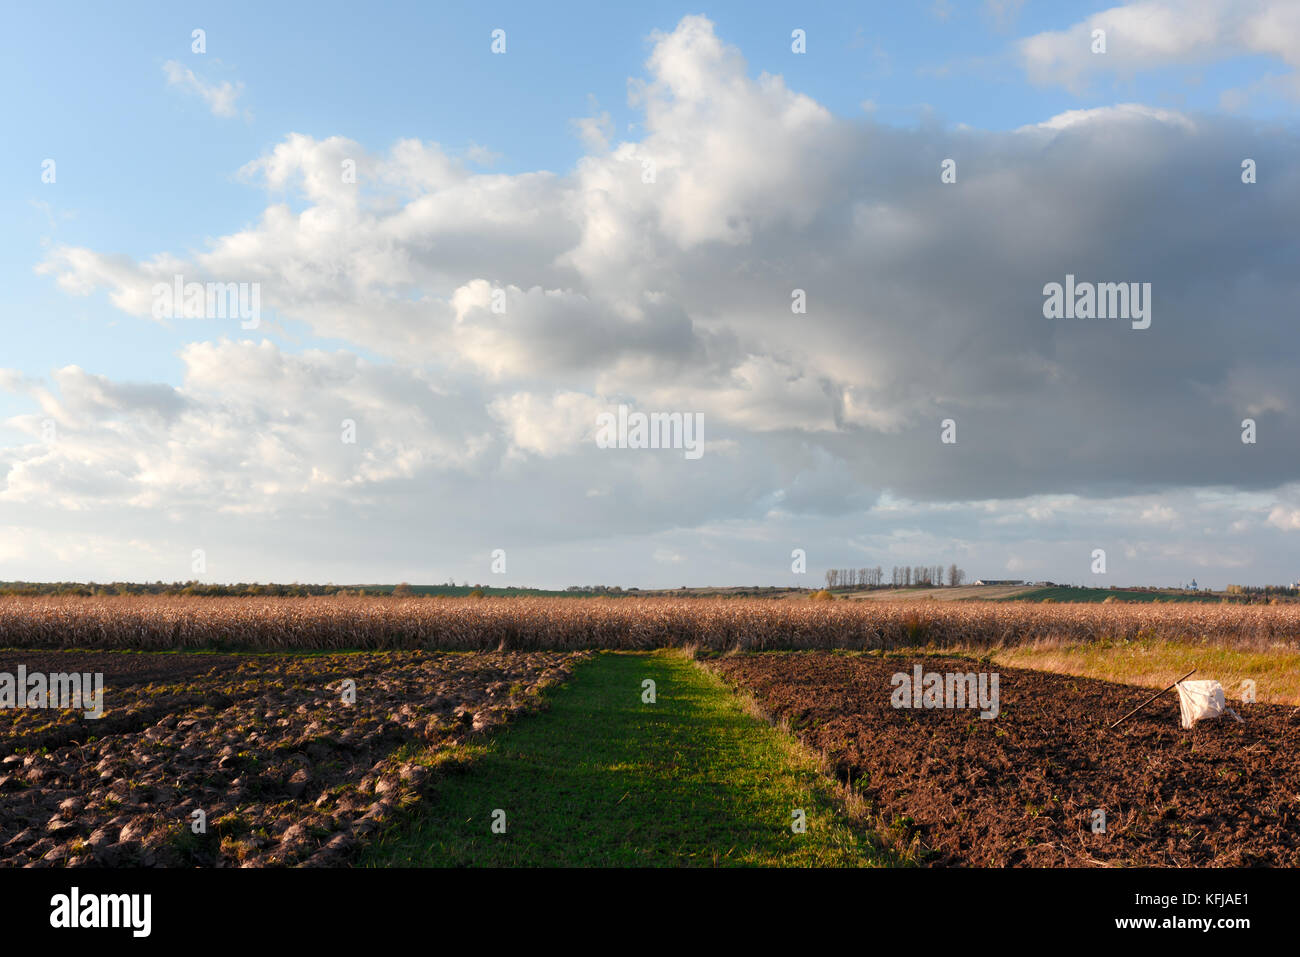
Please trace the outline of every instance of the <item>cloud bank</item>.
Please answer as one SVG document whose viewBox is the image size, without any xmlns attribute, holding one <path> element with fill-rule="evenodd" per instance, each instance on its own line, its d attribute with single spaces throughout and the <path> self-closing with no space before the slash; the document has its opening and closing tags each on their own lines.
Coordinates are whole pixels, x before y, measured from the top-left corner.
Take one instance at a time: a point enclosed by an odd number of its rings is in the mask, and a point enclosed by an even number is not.
<svg viewBox="0 0 1300 957">
<path fill-rule="evenodd" d="M 74 513 L 109 542 L 135 520 L 181 578 L 190 539 L 228 535 L 227 549 L 272 578 L 277 568 L 355 571 L 371 560 L 390 577 L 475 574 L 492 548 L 514 545 L 535 559 L 535 583 L 561 568 L 585 579 L 695 575 L 695 580 L 789 580 L 788 549 L 813 545 L 810 566 L 940 559 L 968 547 L 976 575 L 1026 561 L 1059 579 L 1106 536 L 1154 568 L 1218 560 L 1250 567 L 1300 529 L 1300 387 L 1294 374 L 1300 170 L 1295 131 L 1129 104 L 1064 114 L 1012 132 L 890 126 L 837 116 L 770 73 L 755 75 L 705 18 L 689 17 L 655 39 L 644 77 L 629 85 L 641 138 L 614 142 L 611 128 L 584 129 L 588 154 L 569 172 L 485 173 L 434 143 L 407 139 L 374 150 L 346 138 L 290 135 L 239 172 L 269 203 L 256 223 L 213 238 L 205 250 L 134 259 L 106 251 L 56 246 L 38 268 L 71 295 L 106 294 L 120 311 L 151 323 L 154 285 L 174 280 L 258 284 L 266 308 L 341 347 L 294 352 L 227 319 L 174 319 L 194 326 L 179 385 L 114 383 L 72 366 L 39 383 L 11 373 L 0 385 L 29 395 L 39 410 L 10 421 L 33 441 L 0 451 L 0 509 L 51 509 L 52 528 Z M 622 403 L 642 409 L 704 413 L 705 456 L 595 447 L 595 416 Z M 1095 283 L 1151 283 L 1152 324 L 1043 318 L 1044 286 L 1069 276 Z M 1206 29 L 1256 50 L 1291 24 L 1280 5 L 1255 4 L 1239 16 L 1212 4 L 1150 56 L 1201 56 Z M 1080 78 L 1065 33 L 1029 38 L 1021 46 L 1034 78 L 1070 85 Z M 304 550 L 412 531 L 417 535 L 313 566 Z M 1258 442 L 1242 444 L 1242 419 L 1257 420 Z M 1243 184 L 1241 162 L 1255 162 L 1259 182 Z"/>
</svg>

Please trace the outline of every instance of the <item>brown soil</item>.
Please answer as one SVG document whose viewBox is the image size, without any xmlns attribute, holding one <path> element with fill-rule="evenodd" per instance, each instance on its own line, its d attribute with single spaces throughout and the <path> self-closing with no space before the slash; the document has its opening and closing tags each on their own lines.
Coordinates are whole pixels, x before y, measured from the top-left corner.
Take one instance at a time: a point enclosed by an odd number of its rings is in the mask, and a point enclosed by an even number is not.
<svg viewBox="0 0 1300 957">
<path fill-rule="evenodd" d="M 15 673 L 18 665 L 24 665 L 29 672 L 86 672 L 103 674 L 106 688 L 123 688 L 155 682 L 172 682 L 213 672 L 225 672 L 248 660 L 246 656 L 214 654 L 161 654 L 21 649 L 0 649 L 0 672 Z"/>
<path fill-rule="evenodd" d="M 715 660 L 710 664 L 729 681 L 748 690 L 773 720 L 785 719 L 806 744 L 824 753 L 840 778 L 862 791 L 885 823 L 918 843 L 924 862 L 937 865 L 1024 866 L 1142 865 L 1147 866 L 1300 866 L 1300 708 L 1229 703 L 1247 721 L 1243 726 L 1227 716 L 1181 730 L 1174 690 L 1112 732 L 1106 726 L 1151 695 L 1150 689 L 948 658 L 903 658 L 809 652 L 740 655 Z M 985 721 L 976 709 L 904 709 L 891 706 L 892 674 L 911 673 L 914 663 L 934 672 L 998 672 L 1001 713 Z M 1106 833 L 1091 832 L 1092 810 L 1105 810 Z"/>
<path fill-rule="evenodd" d="M 0 671 L 104 672 L 104 717 L 87 720 L 80 711 L 18 708 L 0 710 L 0 866 L 102 865 L 212 866 L 340 863 L 396 813 L 420 800 L 434 784 L 426 756 L 490 731 L 537 703 L 540 690 L 567 677 L 580 654 L 481 652 L 464 654 L 401 652 L 336 655 L 233 656 L 32 651 L 5 653 Z M 206 814 L 206 832 L 196 835 L 191 826 L 196 809 Z M 355 702 L 344 701 L 344 680 L 355 682 Z"/>
</svg>

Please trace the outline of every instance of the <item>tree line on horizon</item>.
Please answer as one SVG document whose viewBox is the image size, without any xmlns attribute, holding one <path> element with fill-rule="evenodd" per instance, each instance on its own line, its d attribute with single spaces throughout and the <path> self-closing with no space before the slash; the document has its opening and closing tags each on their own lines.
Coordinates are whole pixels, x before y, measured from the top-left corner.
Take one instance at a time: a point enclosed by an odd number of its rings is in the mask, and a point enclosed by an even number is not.
<svg viewBox="0 0 1300 957">
<path fill-rule="evenodd" d="M 959 586 L 966 581 L 966 572 L 954 563 L 945 568 L 941 565 L 927 566 L 893 566 L 888 583 L 885 580 L 884 571 L 881 566 L 856 568 L 830 569 L 826 571 L 825 578 L 828 589 L 865 589 L 886 587 L 897 588 L 920 586 L 924 587 Z"/>
<path fill-rule="evenodd" d="M 477 594 L 526 594 L 559 595 L 558 591 L 521 587 L 494 587 L 468 584 L 454 585 L 413 586 L 407 583 L 350 585 L 300 583 L 285 584 L 273 583 L 205 583 L 196 581 L 156 582 L 115 582 L 109 583 L 0 581 L 0 596 L 23 596 L 102 597 L 119 596 L 278 597 L 367 596 L 418 597 L 441 596 L 463 597 Z"/>
</svg>

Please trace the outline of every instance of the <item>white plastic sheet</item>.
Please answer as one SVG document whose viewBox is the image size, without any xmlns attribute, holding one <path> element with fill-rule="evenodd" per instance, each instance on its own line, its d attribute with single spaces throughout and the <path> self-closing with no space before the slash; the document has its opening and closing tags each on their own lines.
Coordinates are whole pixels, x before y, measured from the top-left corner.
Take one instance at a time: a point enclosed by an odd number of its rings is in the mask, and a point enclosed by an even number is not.
<svg viewBox="0 0 1300 957">
<path fill-rule="evenodd" d="M 1186 729 L 1192 727 L 1197 720 L 1208 718 L 1216 718 L 1224 714 L 1227 709 L 1224 691 L 1219 681 L 1213 680 L 1180 681 L 1177 686 L 1180 702 L 1181 726 Z"/>
</svg>

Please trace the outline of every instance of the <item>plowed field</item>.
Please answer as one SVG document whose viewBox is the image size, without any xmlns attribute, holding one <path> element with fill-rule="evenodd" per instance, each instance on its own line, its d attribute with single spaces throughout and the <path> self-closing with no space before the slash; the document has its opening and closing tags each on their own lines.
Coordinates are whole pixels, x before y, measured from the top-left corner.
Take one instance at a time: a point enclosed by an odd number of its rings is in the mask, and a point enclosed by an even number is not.
<svg viewBox="0 0 1300 957">
<path fill-rule="evenodd" d="M 1227 717 L 1179 728 L 1177 695 L 1173 690 L 1112 732 L 1106 726 L 1153 693 L 1146 689 L 1074 677 L 978 664 L 968 659 L 855 656 L 804 652 L 742 655 L 714 660 L 712 666 L 727 680 L 748 690 L 772 719 L 786 719 L 805 743 L 826 754 L 841 780 L 857 784 L 883 818 L 920 843 L 924 862 L 936 865 L 1027 866 L 1143 865 L 1150 866 L 1300 866 L 1300 708 L 1231 704 L 1245 719 L 1244 726 Z M 976 710 L 894 708 L 891 703 L 893 673 L 910 673 L 917 662 L 928 672 L 999 672 L 1000 714 L 987 721 Z M 1093 810 L 1105 810 L 1105 833 L 1092 833 Z"/>
<path fill-rule="evenodd" d="M 535 703 L 539 690 L 567 677 L 578 655 L 553 652 L 391 653 L 257 656 L 11 651 L 0 654 L 0 672 L 103 672 L 103 717 L 86 719 L 82 711 L 35 708 L 0 708 L 0 866 L 99 865 L 217 866 L 339 863 L 398 809 L 420 800 L 429 776 L 427 756 L 496 727 Z M 196 834 L 194 811 L 201 811 L 205 828 Z"/>
</svg>

